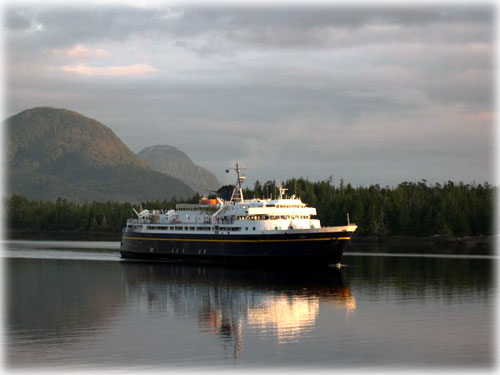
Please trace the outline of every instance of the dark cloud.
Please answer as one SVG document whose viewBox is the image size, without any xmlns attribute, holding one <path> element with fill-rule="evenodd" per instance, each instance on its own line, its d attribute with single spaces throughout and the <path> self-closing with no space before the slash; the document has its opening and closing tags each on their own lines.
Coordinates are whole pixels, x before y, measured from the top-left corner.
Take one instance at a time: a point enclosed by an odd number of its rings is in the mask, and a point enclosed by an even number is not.
<svg viewBox="0 0 500 375">
<path fill-rule="evenodd" d="M 302 30 L 320 28 L 331 26 L 350 28 L 357 28 L 369 24 L 375 24 L 426 25 L 440 23 L 482 24 L 491 22 L 494 14 L 494 8 L 490 6 L 441 7 L 409 6 L 327 6 L 323 5 L 313 6 L 298 5 L 286 7 L 282 6 L 242 6 L 232 7 L 224 6 L 190 7 L 182 8 L 185 22 L 189 24 L 188 32 L 192 33 L 207 29 L 211 26 L 220 29 L 230 30 L 235 27 L 240 28 L 270 28 L 291 27 Z"/>
<path fill-rule="evenodd" d="M 105 5 L 101 6 L 91 6 L 75 5 L 68 6 L 40 5 L 36 6 L 17 5 L 6 8 L 7 28 L 15 31 L 34 23 L 43 26 L 43 32 L 28 35 L 10 36 L 16 39 L 23 39 L 47 46 L 67 46 L 77 42 L 111 40 L 122 41 L 135 35 L 150 35 L 155 37 L 186 38 L 207 33 L 219 32 L 219 36 L 239 43 L 243 42 L 275 46 L 290 47 L 304 46 L 309 48 L 329 44 L 321 37 L 322 31 L 329 28 L 344 29 L 358 29 L 364 26 L 381 24 L 408 27 L 423 27 L 439 23 L 458 24 L 462 27 L 469 25 L 479 27 L 492 22 L 494 10 L 492 6 L 445 7 L 387 6 L 372 7 L 362 6 L 349 7 L 345 6 L 293 6 L 287 7 L 279 6 L 227 7 L 219 6 L 197 7 L 192 6 L 155 9 Z"/>
<path fill-rule="evenodd" d="M 23 10 L 19 9 L 14 9 L 10 12 L 9 12 L 7 17 L 5 17 L 5 27 L 10 30 L 17 32 L 23 30 L 29 29 L 31 26 L 31 19 L 30 15 L 27 15 Z"/>
</svg>

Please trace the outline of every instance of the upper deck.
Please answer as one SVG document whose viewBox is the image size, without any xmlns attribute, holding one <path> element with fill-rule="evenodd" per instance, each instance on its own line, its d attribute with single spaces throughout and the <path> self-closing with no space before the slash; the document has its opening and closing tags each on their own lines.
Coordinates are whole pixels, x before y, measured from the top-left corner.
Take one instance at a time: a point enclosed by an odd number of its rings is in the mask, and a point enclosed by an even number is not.
<svg viewBox="0 0 500 375">
<path fill-rule="evenodd" d="M 161 231 L 185 233 L 209 232 L 233 234 L 240 234 L 277 233 L 285 231 L 292 231 L 317 230 L 321 228 L 320 220 L 311 218 L 317 214 L 316 208 L 309 207 L 293 194 L 289 199 L 284 197 L 285 188 L 279 187 L 279 196 L 274 199 L 244 199 L 241 184 L 245 177 L 240 174 L 240 169 L 236 163 L 236 170 L 238 174 L 238 183 L 233 188 L 232 194 L 224 199 L 220 196 L 215 199 L 202 198 L 197 204 L 177 204 L 175 210 L 144 210 L 137 214 L 138 219 L 130 219 L 127 223 L 127 231 Z"/>
</svg>

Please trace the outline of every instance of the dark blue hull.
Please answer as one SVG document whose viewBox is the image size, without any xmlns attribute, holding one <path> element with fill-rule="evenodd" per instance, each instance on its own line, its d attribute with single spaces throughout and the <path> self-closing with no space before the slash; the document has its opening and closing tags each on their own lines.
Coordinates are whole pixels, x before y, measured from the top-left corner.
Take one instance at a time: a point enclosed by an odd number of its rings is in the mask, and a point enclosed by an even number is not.
<svg viewBox="0 0 500 375">
<path fill-rule="evenodd" d="M 149 260 L 175 260 L 203 262 L 227 262 L 264 263 L 310 263 L 335 264 L 340 262 L 344 247 L 351 237 L 352 232 L 322 232 L 291 234 L 251 235 L 195 234 L 160 234 L 129 232 L 123 233 L 120 251 L 122 258 Z"/>
</svg>

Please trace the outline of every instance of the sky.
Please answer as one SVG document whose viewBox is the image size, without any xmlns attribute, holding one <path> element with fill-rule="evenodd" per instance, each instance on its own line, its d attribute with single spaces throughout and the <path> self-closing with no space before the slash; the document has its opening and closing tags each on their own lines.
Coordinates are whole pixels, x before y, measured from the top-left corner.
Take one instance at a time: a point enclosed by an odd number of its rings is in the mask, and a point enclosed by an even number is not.
<svg viewBox="0 0 500 375">
<path fill-rule="evenodd" d="M 447 3 L 440 5 L 357 4 L 353 6 L 331 3 L 309 5 L 305 2 L 243 5 L 225 2 L 215 3 L 140 1 L 78 3 L 25 1 L 4 3 L 4 110 L 7 117 L 29 108 L 44 106 L 69 109 L 98 120 L 113 130 L 133 152 L 158 144 L 172 145 L 187 153 L 193 161 L 215 173 L 224 184 L 233 181 L 224 171 L 237 161 L 247 169 L 248 182 L 304 176 L 315 181 L 331 177 L 337 185 L 341 179 L 356 186 L 375 184 L 394 186 L 403 181 L 445 182 L 449 180 L 470 183 L 494 182 L 495 7 L 490 4 Z"/>
</svg>

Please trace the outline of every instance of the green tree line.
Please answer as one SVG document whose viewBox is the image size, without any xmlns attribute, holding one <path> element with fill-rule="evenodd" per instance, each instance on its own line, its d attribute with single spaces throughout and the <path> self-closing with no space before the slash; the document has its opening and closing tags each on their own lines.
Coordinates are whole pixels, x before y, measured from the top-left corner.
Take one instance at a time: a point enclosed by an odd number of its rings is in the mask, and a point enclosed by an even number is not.
<svg viewBox="0 0 500 375">
<path fill-rule="evenodd" d="M 6 220 L 8 229 L 14 229 L 32 231 L 89 231 L 120 232 L 125 225 L 128 218 L 135 217 L 133 209 L 138 211 L 142 208 L 169 209 L 174 208 L 177 203 L 198 202 L 201 196 L 197 195 L 187 200 L 178 201 L 174 199 L 167 201 L 149 201 L 138 204 L 110 202 L 99 202 L 77 203 L 73 201 L 60 198 L 55 201 L 30 200 L 20 195 L 7 196 L 7 211 Z"/>
<path fill-rule="evenodd" d="M 282 186 L 288 189 L 288 196 L 293 194 L 309 205 L 317 208 L 318 218 L 324 226 L 347 224 L 347 213 L 351 222 L 358 225 L 357 235 L 404 235 L 425 236 L 437 234 L 462 236 L 471 235 L 490 235 L 493 231 L 495 188 L 487 183 L 481 184 L 466 184 L 449 181 L 443 184 L 428 185 L 426 179 L 419 182 L 404 182 L 394 187 L 382 187 L 377 184 L 366 187 L 354 187 L 341 181 L 336 186 L 331 178 L 313 183 L 303 178 L 294 178 L 286 181 Z M 277 197 L 277 191 L 274 180 L 263 183 L 257 181 L 252 189 L 245 189 L 244 193 L 246 197 Z"/>
<path fill-rule="evenodd" d="M 287 197 L 294 195 L 309 205 L 317 208 L 317 218 L 321 220 L 322 226 L 347 224 L 347 213 L 351 222 L 359 225 L 357 235 L 404 235 L 425 236 L 437 234 L 462 236 L 473 235 L 493 235 L 494 207 L 494 199 L 496 188 L 488 184 L 472 184 L 456 183 L 449 181 L 443 184 L 428 185 L 425 180 L 418 182 L 404 182 L 394 187 L 381 187 L 377 184 L 366 187 L 354 187 L 341 181 L 336 186 L 331 178 L 323 181 L 312 182 L 302 178 L 286 180 L 283 186 L 288 189 Z M 53 201 L 34 201 L 18 195 L 6 197 L 7 217 L 7 226 L 11 229 L 43 231 L 65 230 L 72 231 L 101 231 L 118 232 L 122 230 L 128 218 L 134 217 L 133 209 L 139 210 L 141 206 L 150 209 L 170 209 L 180 202 L 176 200 L 147 202 L 135 205 L 128 203 L 100 202 L 77 203 L 64 199 Z M 245 198 L 272 198 L 277 196 L 277 189 L 274 181 L 261 182 L 257 181 L 252 188 L 244 189 Z M 195 203 L 201 196 L 196 195 L 190 199 L 181 201 Z"/>
</svg>

